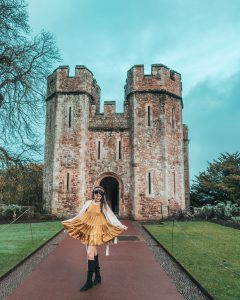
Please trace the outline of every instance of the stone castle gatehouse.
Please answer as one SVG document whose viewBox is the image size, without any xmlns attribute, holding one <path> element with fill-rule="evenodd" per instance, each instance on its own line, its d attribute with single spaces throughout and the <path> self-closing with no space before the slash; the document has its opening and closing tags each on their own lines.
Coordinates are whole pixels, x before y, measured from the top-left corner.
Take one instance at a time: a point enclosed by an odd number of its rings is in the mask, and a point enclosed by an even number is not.
<svg viewBox="0 0 240 300">
<path fill-rule="evenodd" d="M 60 215 L 75 215 L 86 199 L 91 199 L 92 188 L 96 185 L 101 185 L 106 189 L 108 203 L 114 212 L 118 213 L 119 217 L 140 220 L 159 220 L 162 216 L 168 216 L 169 208 L 174 207 L 185 209 L 189 207 L 189 175 L 188 152 L 188 129 L 182 119 L 182 111 L 183 107 L 181 75 L 162 64 L 153 64 L 151 68 L 151 75 L 144 75 L 144 65 L 135 65 L 128 71 L 125 90 L 124 113 L 115 113 L 115 101 L 104 101 L 104 113 L 100 113 L 100 89 L 91 71 L 84 66 L 75 66 L 75 76 L 71 77 L 67 66 L 62 66 L 55 70 L 48 78 L 48 90 L 46 102 L 45 163 L 44 174 L 44 193 L 45 207 L 50 213 Z"/>
</svg>

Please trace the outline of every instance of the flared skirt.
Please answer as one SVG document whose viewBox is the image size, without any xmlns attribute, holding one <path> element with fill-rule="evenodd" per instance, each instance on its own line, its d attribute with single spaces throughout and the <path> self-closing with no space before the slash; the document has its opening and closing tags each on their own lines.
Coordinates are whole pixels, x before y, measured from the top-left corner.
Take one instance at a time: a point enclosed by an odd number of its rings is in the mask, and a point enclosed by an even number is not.
<svg viewBox="0 0 240 300">
<path fill-rule="evenodd" d="M 82 243 L 86 245 L 100 245 L 105 243 L 110 242 L 124 230 L 123 228 L 115 226 L 109 223 L 106 219 L 103 214 L 91 214 L 86 212 L 81 216 L 71 221 L 61 221 L 65 229 L 70 236 L 78 240 Z"/>
</svg>

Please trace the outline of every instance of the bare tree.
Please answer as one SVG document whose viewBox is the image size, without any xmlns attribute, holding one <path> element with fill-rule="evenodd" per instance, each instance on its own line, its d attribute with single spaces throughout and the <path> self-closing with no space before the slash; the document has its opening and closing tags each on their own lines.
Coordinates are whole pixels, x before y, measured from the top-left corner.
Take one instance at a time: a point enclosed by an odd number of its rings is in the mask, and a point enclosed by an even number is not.
<svg viewBox="0 0 240 300">
<path fill-rule="evenodd" d="M 60 55 L 53 36 L 51 33 L 43 31 L 36 36 L 32 37 L 28 20 L 27 6 L 25 0 L 0 0 L 0 145 L 2 149 L 17 144 L 22 146 L 24 151 L 28 150 L 39 151 L 39 136 L 41 133 L 37 132 L 38 126 L 43 122 L 45 111 L 45 103 L 46 79 L 52 70 L 55 63 L 60 61 Z"/>
</svg>

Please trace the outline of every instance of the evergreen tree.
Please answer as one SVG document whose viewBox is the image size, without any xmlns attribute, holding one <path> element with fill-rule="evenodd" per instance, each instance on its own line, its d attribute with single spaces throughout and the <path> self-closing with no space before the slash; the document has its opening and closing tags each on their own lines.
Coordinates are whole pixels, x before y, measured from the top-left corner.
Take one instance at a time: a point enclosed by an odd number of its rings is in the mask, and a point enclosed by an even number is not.
<svg viewBox="0 0 240 300">
<path fill-rule="evenodd" d="M 193 182 L 191 189 L 191 205 L 202 205 L 208 203 L 213 204 L 218 201 L 224 201 L 222 202 L 231 201 L 240 204 L 240 153 L 237 152 L 232 154 L 226 153 L 225 154 L 221 153 L 219 158 L 212 163 L 208 162 L 207 170 L 200 173 Z"/>
</svg>

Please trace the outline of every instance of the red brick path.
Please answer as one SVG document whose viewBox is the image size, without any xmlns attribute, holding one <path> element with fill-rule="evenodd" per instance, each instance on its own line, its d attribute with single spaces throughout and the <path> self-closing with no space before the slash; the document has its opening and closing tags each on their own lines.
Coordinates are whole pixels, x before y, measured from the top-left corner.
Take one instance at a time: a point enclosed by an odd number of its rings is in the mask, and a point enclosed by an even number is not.
<svg viewBox="0 0 240 300">
<path fill-rule="evenodd" d="M 102 283 L 85 292 L 80 292 L 79 288 L 86 282 L 87 262 L 85 246 L 78 241 L 66 235 L 66 237 L 38 266 L 6 300 L 73 300 L 78 299 L 92 300 L 96 298 L 107 300 L 125 300 L 129 299 L 134 300 L 180 300 L 182 299 L 171 280 L 166 274 L 153 255 L 140 234 L 131 221 L 122 221 L 128 227 L 128 230 L 123 232 L 122 235 L 139 235 L 140 241 L 118 241 L 118 244 L 110 245 L 110 255 L 105 257 L 105 245 L 98 246 L 99 259 L 100 263 L 102 279 Z"/>
</svg>

